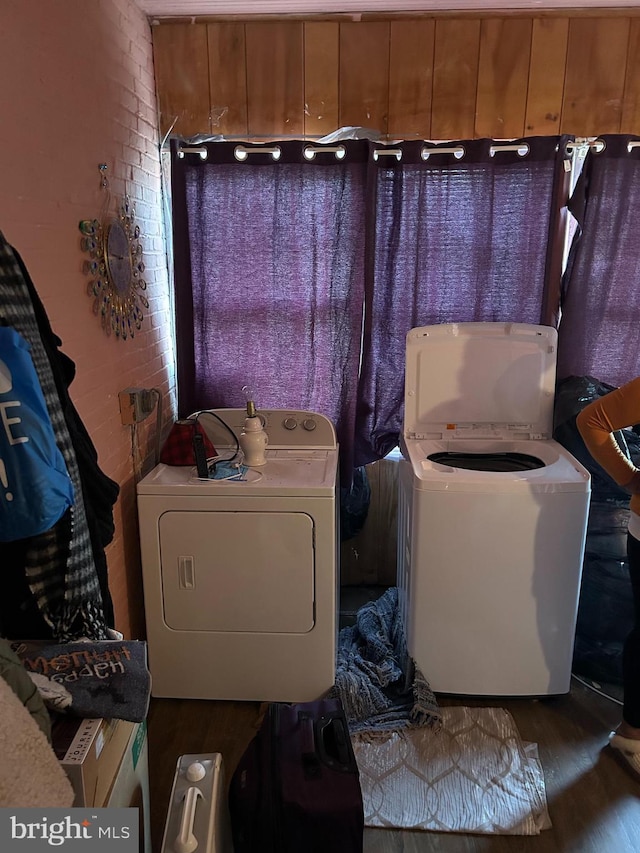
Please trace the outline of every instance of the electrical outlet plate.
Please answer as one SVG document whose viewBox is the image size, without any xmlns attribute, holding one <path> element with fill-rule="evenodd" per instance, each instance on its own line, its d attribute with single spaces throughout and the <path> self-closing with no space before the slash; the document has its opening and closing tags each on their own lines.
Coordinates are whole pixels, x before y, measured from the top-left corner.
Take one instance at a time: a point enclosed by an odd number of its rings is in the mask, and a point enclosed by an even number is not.
<svg viewBox="0 0 640 853">
<path fill-rule="evenodd" d="M 129 425 L 141 422 L 147 418 L 154 410 L 156 403 L 156 395 L 153 390 L 138 388 L 127 388 L 119 393 L 119 399 L 121 418 L 123 425 Z"/>
</svg>

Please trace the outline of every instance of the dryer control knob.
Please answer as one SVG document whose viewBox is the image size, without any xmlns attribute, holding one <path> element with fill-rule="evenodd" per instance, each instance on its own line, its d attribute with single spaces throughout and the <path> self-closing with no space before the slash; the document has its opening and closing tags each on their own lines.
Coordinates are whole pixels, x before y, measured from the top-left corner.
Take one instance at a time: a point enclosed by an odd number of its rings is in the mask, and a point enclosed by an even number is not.
<svg viewBox="0 0 640 853">
<path fill-rule="evenodd" d="M 304 429 L 308 431 L 312 431 L 316 429 L 317 424 L 316 424 L 315 420 L 308 418 L 303 421 L 303 425 Z"/>
<path fill-rule="evenodd" d="M 291 417 L 287 417 L 284 421 L 284 427 L 288 430 L 292 430 L 296 428 L 297 426 L 297 422 L 295 418 Z"/>
<path fill-rule="evenodd" d="M 186 776 L 189 781 L 194 782 L 200 781 L 202 779 L 206 776 L 206 770 L 202 763 L 196 761 L 189 765 L 186 771 Z"/>
</svg>

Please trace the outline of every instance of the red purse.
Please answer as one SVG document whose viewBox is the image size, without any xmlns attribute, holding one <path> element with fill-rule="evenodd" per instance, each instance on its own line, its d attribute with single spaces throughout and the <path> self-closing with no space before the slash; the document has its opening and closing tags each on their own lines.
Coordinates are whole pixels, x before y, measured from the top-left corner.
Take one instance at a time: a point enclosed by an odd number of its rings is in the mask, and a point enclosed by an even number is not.
<svg viewBox="0 0 640 853">
<path fill-rule="evenodd" d="M 177 420 L 173 425 L 160 454 L 160 462 L 172 466 L 196 465 L 193 446 L 193 438 L 196 433 L 203 437 L 205 451 L 207 458 L 216 457 L 216 451 L 204 429 L 195 418 Z"/>
</svg>

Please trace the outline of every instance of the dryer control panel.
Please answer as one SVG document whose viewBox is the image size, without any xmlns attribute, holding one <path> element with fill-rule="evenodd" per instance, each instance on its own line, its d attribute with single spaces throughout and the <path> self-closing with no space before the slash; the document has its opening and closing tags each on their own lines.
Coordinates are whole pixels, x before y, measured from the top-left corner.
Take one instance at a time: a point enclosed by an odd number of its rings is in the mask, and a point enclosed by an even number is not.
<svg viewBox="0 0 640 853">
<path fill-rule="evenodd" d="M 256 413 L 262 420 L 269 439 L 268 448 L 272 450 L 297 448 L 312 450 L 335 450 L 337 446 L 335 429 L 331 421 L 325 416 L 319 413 L 299 410 L 279 409 L 258 409 Z M 211 439 L 213 445 L 217 448 L 234 446 L 235 442 L 231 437 L 230 429 L 237 438 L 242 431 L 247 414 L 245 408 L 207 409 L 199 412 L 199 421 Z"/>
</svg>

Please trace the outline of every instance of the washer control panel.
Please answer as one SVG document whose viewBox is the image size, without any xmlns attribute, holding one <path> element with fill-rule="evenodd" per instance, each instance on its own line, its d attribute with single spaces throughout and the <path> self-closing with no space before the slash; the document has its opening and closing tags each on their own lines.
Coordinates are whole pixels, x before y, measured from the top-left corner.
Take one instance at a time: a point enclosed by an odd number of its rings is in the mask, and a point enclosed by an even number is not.
<svg viewBox="0 0 640 853">
<path fill-rule="evenodd" d="M 299 410 L 258 409 L 256 415 L 261 418 L 268 437 L 267 449 L 290 448 L 325 449 L 332 450 L 337 448 L 335 429 L 331 421 L 325 416 L 319 413 Z M 237 438 L 244 428 L 244 422 L 247 416 L 246 409 L 215 409 L 203 410 L 199 416 L 199 421 L 206 431 L 215 447 L 229 447 L 235 443 L 231 436 L 230 429 Z"/>
</svg>

